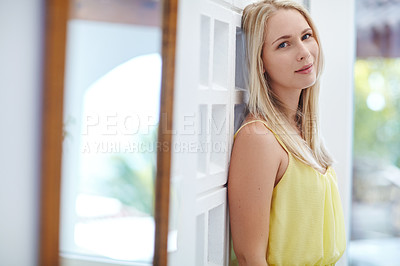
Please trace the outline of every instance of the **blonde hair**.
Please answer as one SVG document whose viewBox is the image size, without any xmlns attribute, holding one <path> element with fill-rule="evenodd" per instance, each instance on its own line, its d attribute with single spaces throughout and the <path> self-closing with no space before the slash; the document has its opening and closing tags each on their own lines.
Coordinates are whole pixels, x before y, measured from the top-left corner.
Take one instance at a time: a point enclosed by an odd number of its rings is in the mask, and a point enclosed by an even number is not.
<svg viewBox="0 0 400 266">
<path fill-rule="evenodd" d="M 247 106 L 248 112 L 257 118 L 264 119 L 271 128 L 280 138 L 291 153 L 299 160 L 322 172 L 332 164 L 332 158 L 325 148 L 319 134 L 318 108 L 319 82 L 323 64 L 323 56 L 319 36 L 316 28 L 307 10 L 299 4 L 295 2 L 286 0 L 265 0 L 257 3 L 251 4 L 244 9 L 242 19 L 242 28 L 246 39 L 247 77 L 247 85 L 249 92 L 249 98 Z M 319 47 L 319 55 L 316 64 L 316 68 L 317 76 L 315 84 L 302 90 L 300 97 L 296 120 L 299 129 L 303 137 L 295 132 L 285 112 L 285 106 L 272 91 L 269 85 L 268 74 L 264 75 L 262 56 L 262 48 L 264 43 L 266 31 L 265 29 L 269 19 L 274 13 L 281 9 L 294 9 L 301 13 L 313 31 L 313 35 Z"/>
</svg>

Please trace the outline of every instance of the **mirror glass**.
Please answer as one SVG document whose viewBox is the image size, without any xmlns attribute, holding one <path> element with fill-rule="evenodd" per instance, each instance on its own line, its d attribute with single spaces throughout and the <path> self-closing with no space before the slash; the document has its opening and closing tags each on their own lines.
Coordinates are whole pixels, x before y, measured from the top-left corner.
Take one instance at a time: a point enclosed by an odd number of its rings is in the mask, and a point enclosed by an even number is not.
<svg viewBox="0 0 400 266">
<path fill-rule="evenodd" d="M 155 223 L 154 218 L 154 187 L 156 171 L 157 134 L 160 98 L 161 70 L 161 47 L 160 2 L 155 0 L 118 0 L 112 1 L 70 0 L 70 16 L 68 22 L 64 106 L 64 125 L 60 238 L 60 252 L 62 265 L 87 265 L 88 261 L 100 263 L 91 265 L 104 265 L 108 263 L 125 265 L 129 262 L 151 264 L 153 256 Z"/>
</svg>

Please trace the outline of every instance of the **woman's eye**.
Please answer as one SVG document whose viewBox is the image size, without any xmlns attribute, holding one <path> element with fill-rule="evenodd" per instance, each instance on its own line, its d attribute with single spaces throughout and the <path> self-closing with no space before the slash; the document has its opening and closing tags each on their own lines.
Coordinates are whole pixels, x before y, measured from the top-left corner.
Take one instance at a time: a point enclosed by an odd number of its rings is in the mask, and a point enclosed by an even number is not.
<svg viewBox="0 0 400 266">
<path fill-rule="evenodd" d="M 286 42 L 282 42 L 284 43 L 279 44 L 278 48 L 284 48 L 288 46 L 288 43 Z"/>
<path fill-rule="evenodd" d="M 309 33 L 305 34 L 302 38 L 302 40 L 304 40 L 309 39 L 312 35 Z"/>
</svg>

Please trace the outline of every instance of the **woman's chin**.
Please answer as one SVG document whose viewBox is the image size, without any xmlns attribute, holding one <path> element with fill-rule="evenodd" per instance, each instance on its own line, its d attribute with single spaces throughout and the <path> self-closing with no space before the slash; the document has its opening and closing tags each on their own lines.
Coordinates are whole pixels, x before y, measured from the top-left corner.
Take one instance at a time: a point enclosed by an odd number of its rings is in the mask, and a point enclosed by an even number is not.
<svg viewBox="0 0 400 266">
<path fill-rule="evenodd" d="M 313 86 L 316 82 L 316 78 L 314 78 L 307 81 L 304 81 L 303 86 L 301 87 L 306 88 Z"/>
</svg>

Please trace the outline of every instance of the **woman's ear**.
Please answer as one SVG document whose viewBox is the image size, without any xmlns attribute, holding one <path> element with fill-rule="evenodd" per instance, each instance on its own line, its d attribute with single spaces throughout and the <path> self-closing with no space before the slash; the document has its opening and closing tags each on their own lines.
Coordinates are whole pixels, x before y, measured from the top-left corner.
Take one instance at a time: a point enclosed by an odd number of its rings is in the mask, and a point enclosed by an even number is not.
<svg viewBox="0 0 400 266">
<path fill-rule="evenodd" d="M 264 75 L 268 74 L 267 73 L 266 69 L 265 68 L 263 60 L 262 62 L 262 70 Z"/>
<path fill-rule="evenodd" d="M 261 54 L 261 62 L 262 66 L 263 74 L 266 74 L 266 71 L 264 63 L 262 56 Z"/>
</svg>

